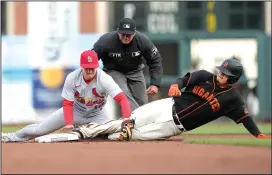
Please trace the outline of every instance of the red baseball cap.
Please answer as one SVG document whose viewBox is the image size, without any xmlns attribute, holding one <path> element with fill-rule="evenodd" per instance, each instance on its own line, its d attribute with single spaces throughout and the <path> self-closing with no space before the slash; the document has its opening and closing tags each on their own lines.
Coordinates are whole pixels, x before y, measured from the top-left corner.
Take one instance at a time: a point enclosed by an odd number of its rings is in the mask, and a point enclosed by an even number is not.
<svg viewBox="0 0 272 175">
<path fill-rule="evenodd" d="M 80 63 L 80 67 L 83 68 L 95 68 L 99 67 L 98 58 L 98 56 L 96 52 L 92 50 L 87 50 L 81 53 Z"/>
</svg>

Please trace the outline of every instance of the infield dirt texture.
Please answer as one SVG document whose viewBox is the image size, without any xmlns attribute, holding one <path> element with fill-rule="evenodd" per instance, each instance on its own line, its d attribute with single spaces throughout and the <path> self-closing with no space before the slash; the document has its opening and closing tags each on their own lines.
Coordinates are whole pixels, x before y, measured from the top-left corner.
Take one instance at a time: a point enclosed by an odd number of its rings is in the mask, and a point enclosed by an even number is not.
<svg viewBox="0 0 272 175">
<path fill-rule="evenodd" d="M 263 173 L 271 174 L 271 148 L 263 147 L 240 146 L 218 145 L 189 144 L 182 141 L 184 137 L 201 138 L 205 136 L 195 136 L 182 136 L 174 137 L 168 140 L 163 141 L 127 142 L 117 142 L 99 139 L 88 142 L 54 143 L 43 144 L 33 143 L 2 143 L 2 174 L 14 173 L 23 174 L 33 173 L 38 174 L 44 173 L 82 174 L 80 173 L 91 174 L 96 174 L 101 173 L 114 174 L 123 173 L 121 174 L 153 173 L 158 174 L 177 173 L 181 174 L 196 173 L 219 173 L 252 174 Z M 245 137 L 237 135 L 235 136 L 219 136 L 222 137 Z"/>
</svg>

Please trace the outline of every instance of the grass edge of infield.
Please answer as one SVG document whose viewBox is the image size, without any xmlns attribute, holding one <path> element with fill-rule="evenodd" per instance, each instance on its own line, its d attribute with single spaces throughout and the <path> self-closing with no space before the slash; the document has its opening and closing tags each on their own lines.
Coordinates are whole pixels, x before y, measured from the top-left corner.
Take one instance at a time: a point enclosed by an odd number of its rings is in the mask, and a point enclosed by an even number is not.
<svg viewBox="0 0 272 175">
<path fill-rule="evenodd" d="M 271 148 L 271 139 L 265 139 L 247 138 L 201 138 L 195 139 L 187 138 L 182 142 L 190 144 L 209 144 L 222 145 L 226 145 L 243 146 L 254 146 Z"/>
</svg>

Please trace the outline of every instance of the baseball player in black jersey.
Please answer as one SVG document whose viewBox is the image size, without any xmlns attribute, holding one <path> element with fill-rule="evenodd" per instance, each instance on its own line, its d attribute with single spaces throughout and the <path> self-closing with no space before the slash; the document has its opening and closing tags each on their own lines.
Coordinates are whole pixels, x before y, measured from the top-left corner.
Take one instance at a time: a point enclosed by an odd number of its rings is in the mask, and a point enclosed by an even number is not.
<svg viewBox="0 0 272 175">
<path fill-rule="evenodd" d="M 242 123 L 251 134 L 257 137 L 266 137 L 260 133 L 260 132 L 254 121 L 252 119 L 248 114 L 248 110 L 244 100 L 242 98 L 238 91 L 231 86 L 238 81 L 243 72 L 243 66 L 238 60 L 232 59 L 226 59 L 221 65 L 216 67 L 218 70 L 217 76 L 204 70 L 200 70 L 192 73 L 188 73 L 182 78 L 177 79 L 171 86 L 169 90 L 169 96 L 173 96 L 175 102 L 174 109 L 180 122 L 187 131 L 192 130 L 216 119 L 222 116 L 226 116 L 228 117 L 238 124 L 238 123 Z M 185 87 L 185 91 L 181 93 L 179 89 L 181 89 Z"/>
<path fill-rule="evenodd" d="M 93 48 L 96 52 L 102 61 L 104 66 L 103 70 L 110 75 L 116 82 L 129 99 L 131 105 L 131 109 L 133 110 L 142 105 L 148 103 L 148 99 L 147 95 L 153 95 L 157 94 L 160 85 L 162 74 L 163 76 L 162 58 L 159 52 L 153 43 L 143 34 L 137 31 L 136 30 L 136 25 L 133 19 L 125 18 L 120 20 L 118 29 L 115 31 L 107 33 L 101 36 L 98 41 L 94 44 Z M 149 88 L 146 89 L 146 84 L 144 76 L 142 70 L 144 67 L 142 57 L 144 57 L 149 68 L 150 75 L 151 79 Z"/>
<path fill-rule="evenodd" d="M 217 67 L 218 71 L 217 75 L 211 73 L 207 71 L 203 70 L 188 73 L 183 77 L 176 80 L 170 87 L 168 95 L 172 97 L 164 99 L 157 100 L 142 106 L 133 111 L 129 120 L 124 121 L 120 120 L 114 120 L 100 125 L 94 124 L 80 127 L 73 131 L 73 134 L 77 134 L 79 138 L 92 138 L 100 134 L 109 134 L 107 139 L 114 140 L 146 140 L 163 139 L 180 134 L 183 132 L 189 131 L 204 125 L 220 117 L 224 116 L 228 117 L 238 124 L 243 123 L 244 127 L 254 136 L 258 138 L 271 138 L 263 134 L 262 134 L 255 123 L 249 115 L 247 107 L 244 101 L 238 91 L 231 86 L 238 81 L 243 72 L 243 66 L 238 60 L 232 59 L 227 59 L 221 64 L 223 65 Z M 182 92 L 180 90 L 184 88 L 186 89 Z"/>
</svg>

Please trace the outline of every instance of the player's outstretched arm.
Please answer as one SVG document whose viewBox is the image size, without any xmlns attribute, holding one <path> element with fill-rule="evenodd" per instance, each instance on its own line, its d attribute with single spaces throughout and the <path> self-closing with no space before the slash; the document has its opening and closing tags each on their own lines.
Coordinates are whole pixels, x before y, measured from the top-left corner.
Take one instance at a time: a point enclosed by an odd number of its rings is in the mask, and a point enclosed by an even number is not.
<svg viewBox="0 0 272 175">
<path fill-rule="evenodd" d="M 123 119 L 125 118 L 129 118 L 130 116 L 131 111 L 130 104 L 126 96 L 123 92 L 120 92 L 120 93 L 116 95 L 113 99 L 120 104 L 121 109 L 122 113 L 122 117 Z"/>
<path fill-rule="evenodd" d="M 267 136 L 261 133 L 256 124 L 250 116 L 249 116 L 245 118 L 241 121 L 246 129 L 254 136 L 257 138 L 263 138 L 261 139 L 272 138 L 269 136 Z"/>
<path fill-rule="evenodd" d="M 235 109 L 225 115 L 227 116 L 233 120 L 236 124 L 243 123 L 244 126 L 248 131 L 250 133 L 254 136 L 258 138 L 269 138 L 269 136 L 265 136 L 265 135 L 261 133 L 256 124 L 250 116 L 248 110 L 247 106 L 245 105 L 244 101 L 240 95 L 240 94 L 237 93 L 232 95 L 233 98 L 230 104 L 235 104 Z M 240 103 L 242 105 L 236 105 Z M 238 91 L 234 91 L 232 92 L 236 92 Z"/>
<path fill-rule="evenodd" d="M 66 124 L 65 129 L 72 129 L 73 127 L 73 114 L 74 96 L 75 92 L 74 91 L 75 84 L 74 83 L 75 74 L 74 73 L 70 73 L 66 78 L 62 92 L 63 104 L 63 111 L 64 115 L 65 123 Z"/>
<path fill-rule="evenodd" d="M 102 78 L 103 80 L 101 84 L 101 94 L 107 94 L 111 97 L 117 102 L 118 102 L 121 108 L 122 114 L 122 118 L 129 118 L 130 116 L 131 111 L 130 104 L 126 96 L 122 90 L 120 88 L 118 84 L 114 81 L 112 77 L 105 73 L 103 73 L 103 77 Z"/>
</svg>

